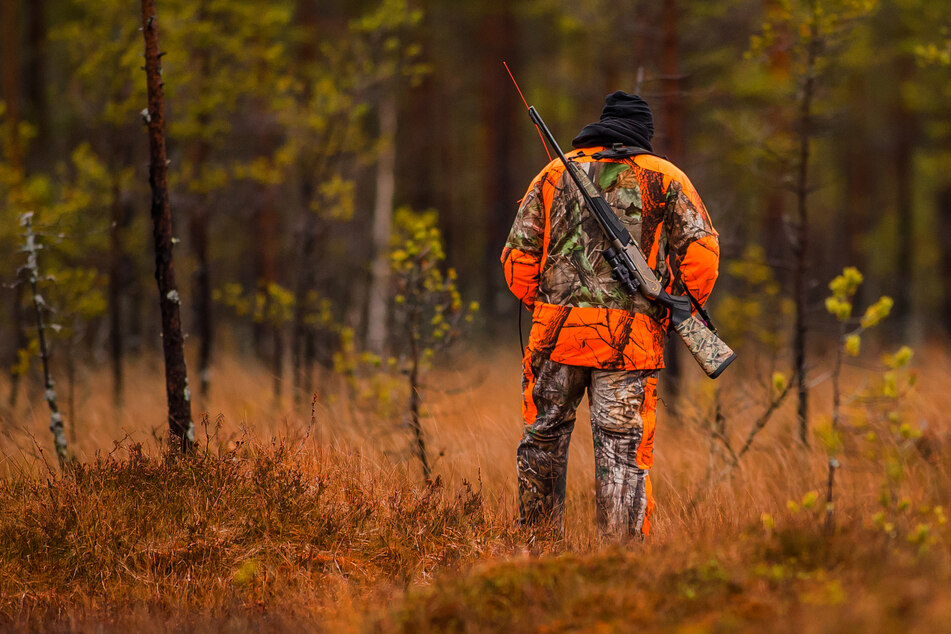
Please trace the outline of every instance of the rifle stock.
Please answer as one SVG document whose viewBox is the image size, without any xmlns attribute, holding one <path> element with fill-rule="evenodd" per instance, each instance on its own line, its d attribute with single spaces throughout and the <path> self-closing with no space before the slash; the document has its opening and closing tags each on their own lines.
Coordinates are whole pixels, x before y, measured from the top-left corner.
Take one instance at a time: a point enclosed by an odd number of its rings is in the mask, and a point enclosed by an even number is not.
<svg viewBox="0 0 951 634">
<path fill-rule="evenodd" d="M 690 300 L 683 296 L 673 296 L 663 290 L 656 300 L 669 308 L 671 324 L 703 371 L 712 379 L 716 379 L 736 357 L 735 353 L 698 315 L 691 312 Z"/>
<path fill-rule="evenodd" d="M 712 379 L 716 379 L 736 357 L 732 349 L 715 334 L 706 325 L 697 315 L 692 314 L 688 319 L 675 326 L 675 330 L 686 345 L 692 355 L 707 375 Z"/>
</svg>

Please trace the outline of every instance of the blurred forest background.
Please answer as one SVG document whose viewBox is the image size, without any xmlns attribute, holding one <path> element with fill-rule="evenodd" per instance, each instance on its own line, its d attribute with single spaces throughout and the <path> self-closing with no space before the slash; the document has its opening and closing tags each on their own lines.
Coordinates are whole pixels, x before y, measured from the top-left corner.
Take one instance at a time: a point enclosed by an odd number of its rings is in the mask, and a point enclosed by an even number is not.
<svg viewBox="0 0 951 634">
<path fill-rule="evenodd" d="M 498 260 L 517 202 L 546 157 L 501 62 L 506 60 L 564 147 L 583 125 L 597 118 L 607 92 L 639 91 L 653 107 L 656 125 L 655 150 L 683 168 L 698 188 L 720 233 L 723 264 L 713 306 L 734 346 L 751 337 L 778 359 L 790 345 L 797 298 L 814 347 L 837 330 L 823 307 L 827 281 L 848 264 L 865 273 L 860 304 L 887 293 L 895 302 L 886 333 L 896 340 L 927 341 L 951 331 L 951 5 L 903 0 L 810 2 L 778 0 L 643 1 L 543 0 L 460 2 L 452 0 L 161 0 L 157 7 L 166 87 L 171 204 L 177 238 L 176 256 L 193 390 L 205 392 L 224 353 L 269 367 L 275 393 L 295 393 L 309 405 L 316 368 L 341 369 L 341 352 L 392 355 L 400 351 L 392 301 L 398 292 L 390 242 L 413 227 L 440 230 L 447 262 L 457 274 L 453 302 L 479 300 L 473 336 L 515 338 L 516 301 L 506 291 Z M 19 215 L 30 210 L 41 244 L 41 291 L 51 316 L 55 367 L 74 384 L 88 365 L 111 367 L 114 401 L 123 401 L 124 363 L 160 348 L 149 218 L 142 34 L 137 7 L 117 0 L 2 0 L 2 142 L 0 158 L 0 275 L 3 279 L 0 354 L 10 377 L 3 404 L 15 408 L 26 377 L 38 377 L 31 297 L 18 270 L 25 262 Z M 806 264 L 797 287 L 797 259 Z"/>
</svg>

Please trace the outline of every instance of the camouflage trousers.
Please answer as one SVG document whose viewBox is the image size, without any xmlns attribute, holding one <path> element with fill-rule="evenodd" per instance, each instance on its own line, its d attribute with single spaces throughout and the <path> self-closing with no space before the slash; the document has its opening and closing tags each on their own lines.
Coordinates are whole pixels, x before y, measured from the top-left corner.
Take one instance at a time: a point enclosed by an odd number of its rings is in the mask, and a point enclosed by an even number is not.
<svg viewBox="0 0 951 634">
<path fill-rule="evenodd" d="M 547 521 L 561 527 L 564 506 L 569 442 L 576 418 L 576 410 L 584 394 L 588 393 L 594 445 L 597 520 L 602 533 L 613 537 L 647 536 L 653 502 L 648 474 L 651 466 L 655 417 L 657 370 L 635 371 L 611 371 L 567 365 L 552 361 L 545 356 L 527 351 L 523 363 L 523 404 L 524 432 L 517 450 L 518 491 L 520 519 L 524 525 Z"/>
</svg>

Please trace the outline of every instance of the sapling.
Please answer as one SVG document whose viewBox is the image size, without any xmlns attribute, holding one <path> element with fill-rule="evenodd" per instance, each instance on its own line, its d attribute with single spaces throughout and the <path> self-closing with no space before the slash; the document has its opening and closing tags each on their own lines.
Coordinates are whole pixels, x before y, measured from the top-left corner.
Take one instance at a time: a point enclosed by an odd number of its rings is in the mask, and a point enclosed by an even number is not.
<svg viewBox="0 0 951 634">
<path fill-rule="evenodd" d="M 464 308 L 456 283 L 456 272 L 450 268 L 444 274 L 440 266 L 445 258 L 441 234 L 436 226 L 435 212 L 417 214 L 402 208 L 396 215 L 396 232 L 394 236 L 397 246 L 391 253 L 391 273 L 395 290 L 393 316 L 395 328 L 404 338 L 409 392 L 409 423 L 414 435 L 416 453 L 421 463 L 424 477 L 429 481 L 431 472 L 420 422 L 420 374 L 439 351 L 447 349 L 460 333 L 458 326 L 464 321 L 471 321 L 472 315 L 479 307 L 474 301 Z"/>
<path fill-rule="evenodd" d="M 811 174 L 815 154 L 813 144 L 822 127 L 821 89 L 829 82 L 831 63 L 840 47 L 852 38 L 854 25 L 870 16 L 878 0 L 796 0 L 777 4 L 777 10 L 769 12 L 760 32 L 752 37 L 748 58 L 761 58 L 765 63 L 774 64 L 777 56 L 783 57 L 787 81 L 767 83 L 772 99 L 779 95 L 781 100 L 775 109 L 762 109 L 775 119 L 786 118 L 789 122 L 786 132 L 772 135 L 780 140 L 779 163 L 796 201 L 796 210 L 787 234 L 793 257 L 792 279 L 795 314 L 792 346 L 794 379 L 798 398 L 797 413 L 800 443 L 808 444 L 809 392 L 807 353 L 807 338 L 811 331 L 808 317 L 811 255 L 810 236 L 815 213 L 810 204 L 810 195 L 816 186 Z"/>
<path fill-rule="evenodd" d="M 833 500 L 835 471 L 840 465 L 837 455 L 841 446 L 839 435 L 841 404 L 840 376 L 845 354 L 857 357 L 860 351 L 861 335 L 865 330 L 873 327 L 887 317 L 893 305 L 893 300 L 885 295 L 868 307 L 858 323 L 853 317 L 853 300 L 863 280 L 862 274 L 854 267 L 846 267 L 842 273 L 830 282 L 829 287 L 833 294 L 826 299 L 825 306 L 828 312 L 836 317 L 839 323 L 838 342 L 832 376 L 833 407 L 830 426 L 826 429 L 819 428 L 818 432 L 828 453 L 828 473 L 826 503 L 826 528 L 830 533 L 834 528 L 834 504 Z"/>
</svg>

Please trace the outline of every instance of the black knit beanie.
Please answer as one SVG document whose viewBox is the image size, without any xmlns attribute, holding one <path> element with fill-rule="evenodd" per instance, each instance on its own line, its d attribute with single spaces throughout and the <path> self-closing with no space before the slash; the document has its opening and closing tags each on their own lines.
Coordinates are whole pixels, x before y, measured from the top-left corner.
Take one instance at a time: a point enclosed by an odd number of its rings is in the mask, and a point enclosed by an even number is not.
<svg viewBox="0 0 951 634">
<path fill-rule="evenodd" d="M 606 97 L 604 106 L 599 121 L 585 126 L 572 142 L 574 148 L 601 146 L 609 147 L 615 143 L 638 147 L 652 152 L 651 141 L 654 131 L 652 114 L 648 105 L 641 97 L 621 91 L 616 91 Z"/>
</svg>

